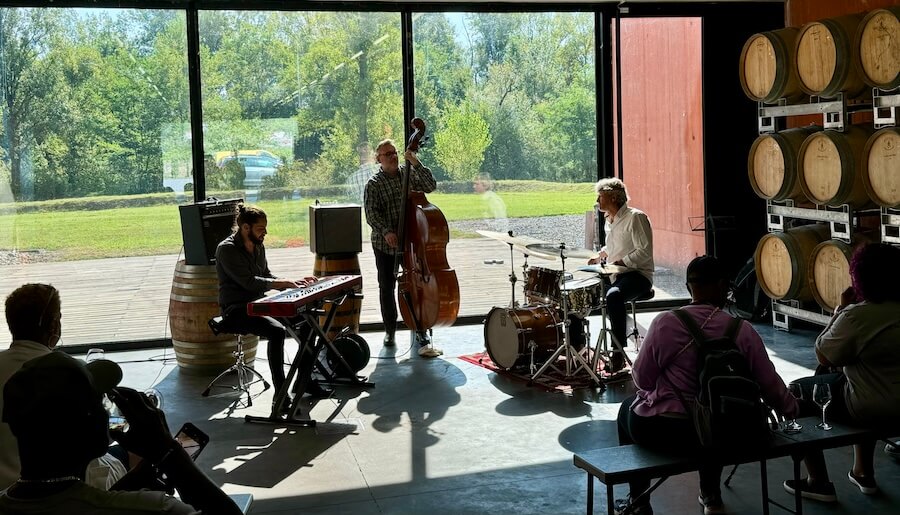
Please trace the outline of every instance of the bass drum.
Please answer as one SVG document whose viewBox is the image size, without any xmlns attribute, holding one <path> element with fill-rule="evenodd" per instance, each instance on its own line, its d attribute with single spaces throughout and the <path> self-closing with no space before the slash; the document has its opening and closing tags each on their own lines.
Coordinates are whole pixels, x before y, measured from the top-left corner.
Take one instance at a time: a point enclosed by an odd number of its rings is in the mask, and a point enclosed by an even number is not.
<svg viewBox="0 0 900 515">
<path fill-rule="evenodd" d="M 555 309 L 547 305 L 513 308 L 493 307 L 485 321 L 485 347 L 492 361 L 499 367 L 505 369 L 528 365 L 531 360 L 532 341 L 535 364 L 545 362 L 563 341 L 563 326 Z"/>
</svg>

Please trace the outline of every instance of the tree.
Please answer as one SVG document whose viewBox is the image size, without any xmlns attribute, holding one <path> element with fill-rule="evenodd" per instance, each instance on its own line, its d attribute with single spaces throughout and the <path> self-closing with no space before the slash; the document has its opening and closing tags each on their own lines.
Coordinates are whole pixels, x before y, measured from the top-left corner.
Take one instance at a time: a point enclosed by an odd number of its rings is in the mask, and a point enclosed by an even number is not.
<svg viewBox="0 0 900 515">
<path fill-rule="evenodd" d="M 453 180 L 466 181 L 473 179 L 479 172 L 484 159 L 484 152 L 491 142 L 490 132 L 488 126 L 483 117 L 467 104 L 457 109 L 452 110 L 444 119 L 444 127 L 433 136 L 436 142 L 435 156 Z"/>
</svg>

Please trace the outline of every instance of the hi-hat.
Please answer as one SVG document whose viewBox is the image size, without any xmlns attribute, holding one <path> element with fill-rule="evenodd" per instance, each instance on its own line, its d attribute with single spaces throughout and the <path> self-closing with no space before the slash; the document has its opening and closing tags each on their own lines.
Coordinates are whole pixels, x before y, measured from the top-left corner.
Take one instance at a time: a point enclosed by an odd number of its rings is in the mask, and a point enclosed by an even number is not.
<svg viewBox="0 0 900 515">
<path fill-rule="evenodd" d="M 581 258 L 590 259 L 598 257 L 599 254 L 591 250 L 578 247 L 568 247 L 563 244 L 541 243 L 532 243 L 525 246 L 535 253 L 539 253 L 543 255 L 547 255 L 560 256 L 568 258 Z"/>
<path fill-rule="evenodd" d="M 521 235 L 513 236 L 508 233 L 498 232 L 486 230 L 476 230 L 477 233 L 483 236 L 509 244 L 524 246 L 535 243 L 546 243 L 545 241 L 535 238 Z"/>
</svg>

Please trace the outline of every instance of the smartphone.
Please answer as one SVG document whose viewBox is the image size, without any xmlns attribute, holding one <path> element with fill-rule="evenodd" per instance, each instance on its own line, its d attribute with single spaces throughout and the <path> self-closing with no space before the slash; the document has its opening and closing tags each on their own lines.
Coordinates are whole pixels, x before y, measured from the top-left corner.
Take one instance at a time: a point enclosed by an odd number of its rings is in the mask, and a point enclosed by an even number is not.
<svg viewBox="0 0 900 515">
<path fill-rule="evenodd" d="M 188 422 L 183 425 L 174 438 L 182 447 L 192 459 L 195 459 L 207 444 L 210 438 L 192 423 Z"/>
</svg>

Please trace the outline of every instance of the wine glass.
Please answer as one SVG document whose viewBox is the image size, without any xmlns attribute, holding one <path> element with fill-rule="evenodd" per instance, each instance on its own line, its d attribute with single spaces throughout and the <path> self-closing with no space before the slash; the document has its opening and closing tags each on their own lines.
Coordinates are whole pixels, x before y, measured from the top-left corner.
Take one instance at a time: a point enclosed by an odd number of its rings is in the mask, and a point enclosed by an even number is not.
<svg viewBox="0 0 900 515">
<path fill-rule="evenodd" d="M 830 385 L 826 383 L 818 383 L 814 385 L 813 394 L 813 399 L 816 404 L 822 408 L 822 423 L 816 425 L 820 428 L 827 431 L 832 429 L 832 426 L 827 423 L 825 416 L 826 410 L 832 399 Z"/>
<path fill-rule="evenodd" d="M 784 427 L 784 433 L 789 434 L 794 434 L 799 433 L 802 429 L 802 425 L 797 422 L 796 418 L 792 418 L 791 421 L 786 423 Z M 803 400 L 803 393 L 801 385 L 797 383 L 789 383 L 788 388 L 791 395 L 799 402 Z"/>
</svg>

